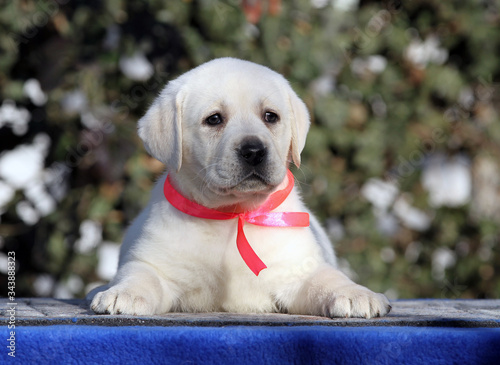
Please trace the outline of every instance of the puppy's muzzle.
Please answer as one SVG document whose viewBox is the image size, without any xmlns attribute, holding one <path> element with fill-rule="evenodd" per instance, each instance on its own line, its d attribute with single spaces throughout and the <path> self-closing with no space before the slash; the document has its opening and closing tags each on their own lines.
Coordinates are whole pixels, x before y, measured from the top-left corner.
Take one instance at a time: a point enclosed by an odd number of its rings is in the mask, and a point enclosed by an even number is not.
<svg viewBox="0 0 500 365">
<path fill-rule="evenodd" d="M 267 149 L 260 139 L 255 138 L 251 138 L 244 141 L 238 149 L 238 153 L 241 161 L 246 165 L 250 167 L 254 168 L 264 163 L 267 157 Z"/>
</svg>

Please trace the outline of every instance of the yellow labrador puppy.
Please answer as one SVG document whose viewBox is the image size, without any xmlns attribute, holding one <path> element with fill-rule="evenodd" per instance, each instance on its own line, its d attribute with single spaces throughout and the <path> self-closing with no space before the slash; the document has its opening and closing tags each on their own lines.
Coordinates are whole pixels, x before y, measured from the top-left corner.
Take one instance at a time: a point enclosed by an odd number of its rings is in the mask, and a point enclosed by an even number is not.
<svg viewBox="0 0 500 365">
<path fill-rule="evenodd" d="M 109 284 L 90 293 L 91 307 L 96 313 L 150 315 L 176 311 L 191 312 L 222 311 L 245 313 L 279 312 L 337 317 L 372 317 L 386 315 L 391 308 L 387 298 L 353 282 L 337 268 L 335 255 L 326 234 L 304 205 L 294 184 L 288 165 L 292 160 L 298 167 L 310 122 L 307 109 L 282 76 L 267 68 L 247 61 L 229 58 L 221 58 L 206 63 L 170 82 L 161 93 L 139 123 L 139 135 L 150 153 L 167 166 L 167 173 L 158 181 L 148 205 L 129 228 L 122 245 L 117 275 Z"/>
</svg>

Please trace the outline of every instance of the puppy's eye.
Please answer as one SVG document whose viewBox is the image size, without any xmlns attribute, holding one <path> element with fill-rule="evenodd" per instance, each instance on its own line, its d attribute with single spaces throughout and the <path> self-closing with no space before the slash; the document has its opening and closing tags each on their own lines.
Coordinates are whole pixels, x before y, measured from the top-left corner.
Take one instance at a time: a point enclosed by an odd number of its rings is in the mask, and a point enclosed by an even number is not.
<svg viewBox="0 0 500 365">
<path fill-rule="evenodd" d="M 279 121 L 279 117 L 276 113 L 272 112 L 266 112 L 264 115 L 264 120 L 268 123 L 272 124 L 275 123 Z"/>
<path fill-rule="evenodd" d="M 220 114 L 216 113 L 206 118 L 205 123 L 211 126 L 215 126 L 221 124 L 223 120 Z"/>
</svg>

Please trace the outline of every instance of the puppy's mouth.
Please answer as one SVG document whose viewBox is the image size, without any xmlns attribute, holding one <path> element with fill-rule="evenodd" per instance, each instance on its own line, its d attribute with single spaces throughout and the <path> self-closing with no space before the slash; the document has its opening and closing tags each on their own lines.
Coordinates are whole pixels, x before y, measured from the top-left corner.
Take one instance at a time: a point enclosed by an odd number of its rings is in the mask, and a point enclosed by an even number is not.
<svg viewBox="0 0 500 365">
<path fill-rule="evenodd" d="M 227 195 L 234 194 L 238 195 L 242 194 L 255 193 L 267 194 L 273 190 L 277 186 L 271 183 L 263 176 L 255 172 L 251 172 L 242 178 L 236 183 L 228 187 L 221 187 L 217 188 L 219 195 Z"/>
</svg>

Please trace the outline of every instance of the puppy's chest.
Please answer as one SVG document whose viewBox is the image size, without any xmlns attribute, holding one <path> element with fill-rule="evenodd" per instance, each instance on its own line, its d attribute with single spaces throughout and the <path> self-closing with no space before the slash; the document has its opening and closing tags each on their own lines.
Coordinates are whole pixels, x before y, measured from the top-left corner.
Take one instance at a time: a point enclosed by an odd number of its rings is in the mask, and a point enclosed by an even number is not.
<svg viewBox="0 0 500 365">
<path fill-rule="evenodd" d="M 182 222 L 172 223 L 166 233 L 166 249 L 165 253 L 179 262 L 189 265 L 213 266 L 215 270 L 224 272 L 228 274 L 245 272 L 251 273 L 238 249 L 238 238 L 246 240 L 256 253 L 263 256 L 274 255 L 285 248 L 288 241 L 293 240 L 293 229 L 257 226 L 249 223 L 244 223 L 242 228 L 239 228 L 237 218 L 224 221 L 214 221 L 196 218 L 191 218 Z"/>
<path fill-rule="evenodd" d="M 165 253 L 168 257 L 162 266 L 168 271 L 167 275 L 181 288 L 180 299 L 180 310 L 191 311 L 258 311 L 275 311 L 275 306 L 269 285 L 262 275 L 256 277 L 245 263 L 237 247 L 237 238 L 238 224 L 237 219 L 225 221 L 213 221 L 201 220 L 195 221 L 190 219 L 181 225 L 175 225 L 169 236 L 174 239 Z M 269 241 L 262 230 L 272 229 L 245 224 L 243 230 L 249 242 L 257 254 L 261 255 L 261 259 L 272 261 L 269 256 L 271 246 L 279 246 L 279 241 Z"/>
<path fill-rule="evenodd" d="M 237 219 L 233 219 L 225 221 L 214 221 L 196 218 L 192 218 L 180 224 L 174 224 L 169 227 L 168 234 L 169 239 L 167 245 L 168 251 L 164 252 L 177 261 L 183 266 L 191 266 L 193 270 L 198 270 L 202 267 L 209 271 L 224 272 L 228 274 L 242 266 L 244 264 L 237 247 L 238 223 Z M 255 234 L 253 227 L 248 227 L 244 226 L 243 231 L 248 240 L 252 240 L 256 245 L 263 244 L 262 239 L 254 239 Z"/>
<path fill-rule="evenodd" d="M 220 255 L 224 253 L 230 246 L 232 241 L 236 245 L 237 223 L 236 219 L 225 221 L 219 221 L 202 219 L 191 217 L 181 224 L 174 224 L 170 226 L 169 233 L 176 237 L 177 241 L 172 241 L 172 245 L 182 246 L 186 249 L 188 254 L 192 254 L 195 252 L 209 252 Z"/>
</svg>

